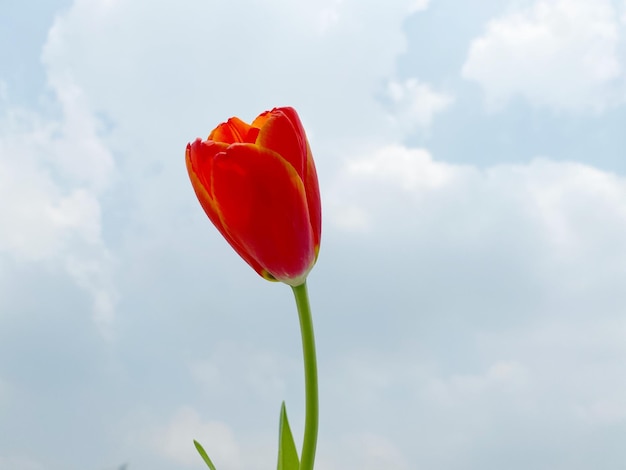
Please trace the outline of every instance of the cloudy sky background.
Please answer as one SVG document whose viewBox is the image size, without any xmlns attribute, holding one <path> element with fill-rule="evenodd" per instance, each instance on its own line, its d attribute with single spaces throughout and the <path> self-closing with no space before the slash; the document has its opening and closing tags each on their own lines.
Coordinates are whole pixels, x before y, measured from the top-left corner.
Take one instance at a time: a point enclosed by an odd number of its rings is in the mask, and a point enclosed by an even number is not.
<svg viewBox="0 0 626 470">
<path fill-rule="evenodd" d="M 298 446 L 303 426 L 303 383 L 298 323 L 289 287 L 264 281 L 233 253 L 206 218 L 190 187 L 183 160 L 185 144 L 234 114 L 251 121 L 260 111 L 280 105 L 296 106 L 307 129 L 318 167 L 324 208 L 323 249 L 309 280 L 319 352 L 321 421 L 317 468 L 328 470 L 551 470 L 624 469 L 626 453 L 626 0 L 485 0 L 465 3 L 449 0 L 331 0 L 256 0 L 155 2 L 147 0 L 0 0 L 0 470 L 113 470 L 126 463 L 129 470 L 203 469 L 190 439 L 203 442 L 219 470 L 261 470 L 275 467 L 279 407 L 285 398 Z"/>
</svg>

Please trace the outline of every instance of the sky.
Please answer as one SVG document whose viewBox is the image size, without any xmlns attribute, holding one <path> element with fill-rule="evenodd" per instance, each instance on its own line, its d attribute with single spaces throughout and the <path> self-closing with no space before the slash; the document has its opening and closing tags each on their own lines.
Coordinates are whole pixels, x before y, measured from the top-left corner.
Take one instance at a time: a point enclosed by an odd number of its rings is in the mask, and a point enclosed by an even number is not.
<svg viewBox="0 0 626 470">
<path fill-rule="evenodd" d="M 276 466 L 279 407 L 284 399 L 298 447 L 303 431 L 304 392 L 298 319 L 289 287 L 263 280 L 238 257 L 209 222 L 194 195 L 184 165 L 184 146 L 232 115 L 251 122 L 263 110 L 290 105 L 297 109 L 307 131 L 319 174 L 323 208 L 322 248 L 308 282 L 319 353 L 320 421 L 317 466 L 320 470 L 622 470 L 626 464 L 626 93 L 626 0 L 385 0 L 178 0 L 0 0 L 0 470 L 159 470 L 204 468 L 191 439 L 202 442 L 219 470 L 261 470 Z"/>
</svg>

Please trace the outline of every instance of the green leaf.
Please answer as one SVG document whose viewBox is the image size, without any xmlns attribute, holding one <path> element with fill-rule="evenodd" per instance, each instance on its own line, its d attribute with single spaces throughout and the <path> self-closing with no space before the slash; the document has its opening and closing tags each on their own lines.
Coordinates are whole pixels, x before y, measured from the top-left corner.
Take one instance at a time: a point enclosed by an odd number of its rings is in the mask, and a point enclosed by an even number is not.
<svg viewBox="0 0 626 470">
<path fill-rule="evenodd" d="M 196 449 L 204 461 L 211 470 L 216 470 L 215 466 L 214 465 L 201 445 L 201 444 L 194 440 L 194 444 L 196 448 Z"/>
<path fill-rule="evenodd" d="M 281 406 L 279 434 L 278 470 L 299 470 L 300 463 L 297 451 L 289 424 L 286 411 L 285 403 L 283 402 Z"/>
</svg>

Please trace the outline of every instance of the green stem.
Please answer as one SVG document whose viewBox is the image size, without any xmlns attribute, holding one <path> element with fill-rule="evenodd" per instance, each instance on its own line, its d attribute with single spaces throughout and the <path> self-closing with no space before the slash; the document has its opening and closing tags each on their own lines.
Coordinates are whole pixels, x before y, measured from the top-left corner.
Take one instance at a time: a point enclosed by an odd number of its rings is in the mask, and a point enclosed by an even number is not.
<svg viewBox="0 0 626 470">
<path fill-rule="evenodd" d="M 300 470 L 313 470 L 314 464 L 318 430 L 318 392 L 316 355 L 313 326 L 306 284 L 306 282 L 296 287 L 292 287 L 296 301 L 299 315 L 303 349 L 305 376 L 305 389 L 306 403 L 305 426 L 300 465 Z"/>
</svg>

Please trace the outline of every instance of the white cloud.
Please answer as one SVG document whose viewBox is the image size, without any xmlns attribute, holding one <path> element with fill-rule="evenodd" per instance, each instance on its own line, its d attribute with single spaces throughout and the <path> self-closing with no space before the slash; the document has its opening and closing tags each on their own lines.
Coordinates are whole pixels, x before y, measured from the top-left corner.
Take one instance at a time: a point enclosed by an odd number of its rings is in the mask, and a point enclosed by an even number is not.
<svg viewBox="0 0 626 470">
<path fill-rule="evenodd" d="M 607 398 L 603 397 L 592 401 L 584 405 L 580 405 L 577 409 L 579 417 L 591 425 L 604 424 L 618 424 L 626 422 L 626 402 L 621 395 Z"/>
<path fill-rule="evenodd" d="M 102 214 L 99 198 L 110 183 L 115 167 L 111 153 L 101 139 L 98 121 L 91 112 L 81 89 L 71 82 L 54 82 L 52 88 L 62 114 L 57 118 L 50 118 L 18 108 L 8 108 L 0 118 L 0 218 L 3 222 L 3 229 L 0 233 L 0 254 L 18 263 L 55 263 L 80 285 L 94 296 L 94 317 L 106 335 L 112 319 L 116 297 L 111 278 L 111 257 L 102 239 Z"/>
<path fill-rule="evenodd" d="M 417 12 L 422 11 L 428 8 L 430 1 L 431 0 L 416 0 L 409 6 L 409 11 L 413 13 Z"/>
<path fill-rule="evenodd" d="M 623 77 L 623 65 L 620 61 L 618 46 L 624 31 L 619 27 L 617 14 L 610 0 L 600 0 L 592 2 L 585 0 L 538 0 L 529 8 L 512 12 L 489 22 L 485 33 L 472 41 L 468 56 L 462 70 L 463 77 L 478 82 L 484 89 L 489 107 L 499 108 L 516 95 L 521 95 L 535 105 L 567 110 L 581 111 L 590 110 L 598 112 L 623 102 L 626 95 Z"/>
<path fill-rule="evenodd" d="M 435 91 L 431 89 L 430 85 L 421 82 L 415 79 L 408 79 L 403 82 L 392 80 L 387 84 L 387 96 L 391 99 L 393 112 L 390 118 L 394 125 L 400 127 L 405 133 L 414 130 L 415 127 L 427 128 L 431 125 L 434 115 L 447 109 L 454 101 L 452 95 Z"/>
<path fill-rule="evenodd" d="M 9 388 L 8 384 L 4 381 L 2 377 L 0 377 L 0 406 L 3 406 L 9 394 Z"/>
<path fill-rule="evenodd" d="M 232 393 L 232 390 L 240 390 L 242 394 L 253 394 L 272 400 L 285 394 L 285 375 L 290 371 L 299 370 L 299 364 L 297 360 L 291 361 L 261 350 L 253 350 L 239 344 L 226 344 L 221 342 L 215 344 L 211 357 L 192 361 L 189 367 L 192 376 L 209 392 L 216 393 L 224 397 Z"/>
<path fill-rule="evenodd" d="M 492 365 L 482 374 L 454 375 L 450 377 L 430 377 L 425 384 L 423 391 L 427 400 L 440 406 L 449 407 L 455 406 L 462 407 L 475 400 L 503 392 L 523 395 L 528 392 L 529 380 L 529 373 L 524 365 L 509 361 L 498 361 Z"/>
<path fill-rule="evenodd" d="M 343 139 L 369 132 L 372 137 L 381 135 L 389 125 L 381 106 L 373 97 L 373 92 L 393 74 L 396 57 L 407 48 L 401 22 L 418 6 L 423 9 L 427 3 L 408 0 L 389 0 L 382 9 L 376 2 L 326 0 L 294 3 L 286 0 L 274 0 L 260 4 L 238 1 L 215 4 L 190 0 L 179 2 L 176 9 L 144 0 L 113 3 L 104 12 L 99 2 L 77 0 L 67 12 L 57 18 L 43 52 L 43 59 L 53 77 L 71 76 L 89 96 L 93 108 L 103 113 L 115 123 L 114 135 L 129 153 L 129 168 L 152 161 L 180 166 L 171 155 L 180 155 L 185 143 L 199 135 L 206 135 L 216 123 L 234 114 L 252 120 L 259 111 L 278 105 L 293 105 L 301 112 L 310 131 L 329 139 Z M 158 139 L 151 138 L 156 128 L 169 130 L 167 147 Z M 207 29 L 206 22 L 218 17 L 222 19 Z"/>
<path fill-rule="evenodd" d="M 422 191 L 436 189 L 452 183 L 457 170 L 453 165 L 438 162 L 434 162 L 429 152 L 424 149 L 408 149 L 400 145 L 384 147 L 376 151 L 371 157 L 349 162 L 346 169 L 351 175 L 386 181 L 394 181 L 401 188 L 406 191 L 418 193 Z"/>
<path fill-rule="evenodd" d="M 141 457 L 143 461 L 159 468 L 169 468 L 173 465 L 178 467 L 199 469 L 206 468 L 192 441 L 197 440 L 203 447 L 217 468 L 227 470 L 238 470 L 242 469 L 259 470 L 265 469 L 275 464 L 277 455 L 278 417 L 279 407 L 272 407 L 272 423 L 265 423 L 263 431 L 251 430 L 254 425 L 247 416 L 248 426 L 232 426 L 218 419 L 205 417 L 207 413 L 202 413 L 193 406 L 178 406 L 167 414 L 171 417 L 164 422 L 162 409 L 155 413 L 149 412 L 145 409 L 134 409 L 125 424 L 125 446 L 134 454 Z M 209 405 L 213 410 L 212 415 L 217 414 L 224 400 Z M 248 391 L 247 397 L 255 398 L 253 394 Z M 132 461 L 138 461 L 136 456 Z"/>
<path fill-rule="evenodd" d="M 500 214 L 518 218 L 516 223 L 532 229 L 550 251 L 551 257 L 558 256 L 560 260 L 572 262 L 583 255 L 593 264 L 599 261 L 593 250 L 606 244 L 614 249 L 626 249 L 620 238 L 626 231 L 626 181 L 619 176 L 574 162 L 559 163 L 539 158 L 528 164 L 495 166 L 481 170 L 471 166 L 453 165 L 433 160 L 428 151 L 393 145 L 371 150 L 369 155 L 363 155 L 346 162 L 342 176 L 338 177 L 333 187 L 331 217 L 338 221 L 344 218 L 344 212 L 361 214 L 361 221 L 367 216 L 369 227 L 380 232 L 401 233 L 420 233 L 419 227 L 425 224 L 441 223 L 449 225 L 441 216 L 447 213 L 452 237 L 466 237 L 494 236 L 497 231 Z M 400 225 L 390 223 L 402 213 L 414 215 L 401 218 Z M 616 256 L 605 253 L 606 261 Z"/>
<path fill-rule="evenodd" d="M 317 460 L 316 465 L 320 468 L 331 470 L 339 470 L 351 468 L 366 470 L 388 469 L 393 470 L 407 470 L 412 468 L 408 463 L 406 458 L 396 444 L 389 439 L 381 435 L 373 433 L 358 433 L 351 435 L 347 435 L 329 442 L 322 442 L 320 447 L 327 447 Z"/>
<path fill-rule="evenodd" d="M 45 468 L 42 464 L 35 460 L 28 457 L 22 456 L 6 456 L 0 455 L 0 470 L 45 470 Z"/>
<path fill-rule="evenodd" d="M 345 362 L 341 356 L 333 359 L 332 367 L 326 366 L 325 413 L 344 434 L 320 445 L 320 462 L 326 468 L 346 468 L 345 460 L 357 461 L 364 453 L 345 443 L 365 433 L 372 432 L 382 441 L 381 446 L 371 443 L 372 454 L 385 455 L 387 460 L 377 462 L 380 468 L 405 468 L 405 462 L 411 462 L 411 468 L 499 468 L 513 457 L 524 456 L 530 466 L 538 466 L 548 458 L 558 463 L 567 462 L 573 453 L 580 462 L 569 468 L 585 469 L 587 461 L 599 458 L 621 461 L 623 451 L 588 440 L 588 433 L 616 438 L 615 430 L 626 425 L 625 407 L 626 381 L 618 371 L 626 356 L 623 339 L 625 330 L 619 309 L 593 308 L 583 313 L 574 307 L 559 320 L 554 306 L 539 306 L 536 313 L 525 309 L 517 327 L 510 329 L 511 311 L 506 306 L 499 312 L 508 325 L 502 328 L 478 316 L 473 309 L 461 312 L 466 318 L 454 318 L 448 308 L 438 309 L 436 304 L 445 302 L 426 292 L 437 288 L 433 282 L 421 289 L 415 278 L 406 284 L 396 276 L 397 297 L 410 285 L 418 289 L 405 296 L 396 309 L 407 309 L 407 299 L 412 296 L 436 298 L 434 305 L 421 299 L 415 302 L 413 309 L 416 321 L 402 315 L 397 330 L 390 330 L 387 325 L 397 312 L 392 304 L 378 314 L 385 317 L 385 333 L 401 345 L 388 354 L 370 350 Z M 384 441 L 389 443 L 388 453 L 382 451 Z M 341 447 L 341 452 L 333 453 L 334 445 Z M 609 328 L 617 330 L 615 334 L 606 335 Z M 595 343 L 581 347 L 586 340 Z M 558 443 L 554 441 L 555 432 L 559 437 Z M 440 262 L 448 262 L 440 255 Z"/>
<path fill-rule="evenodd" d="M 331 210 L 327 216 L 344 228 L 376 229 L 381 227 L 381 221 L 373 219 L 373 215 L 380 215 L 380 211 L 384 213 L 386 207 L 394 207 L 399 190 L 411 200 L 422 198 L 457 185 L 465 178 L 466 173 L 474 173 L 470 167 L 460 167 L 440 162 L 435 162 L 428 151 L 424 149 L 409 149 L 400 145 L 392 145 L 372 150 L 370 155 L 348 161 L 344 169 L 344 175 L 337 180 L 334 186 L 337 193 L 328 198 Z M 367 185 L 371 190 L 372 184 L 388 189 L 377 191 L 366 190 L 368 194 L 361 193 Z M 362 187 L 359 182 L 364 182 Z"/>
<path fill-rule="evenodd" d="M 153 444 L 153 450 L 164 457 L 168 458 L 174 465 L 190 466 L 199 468 L 204 465 L 193 444 L 194 439 L 202 444 L 216 466 L 225 470 L 237 470 L 242 468 L 241 455 L 239 445 L 235 439 L 231 430 L 226 424 L 215 421 L 203 421 L 199 415 L 193 408 L 183 407 L 176 412 L 167 426 L 154 431 Z"/>
</svg>

